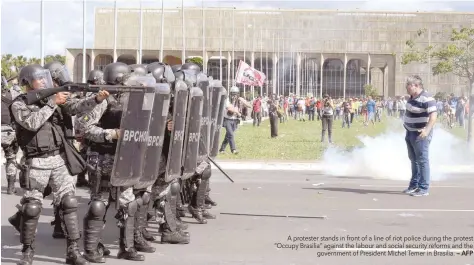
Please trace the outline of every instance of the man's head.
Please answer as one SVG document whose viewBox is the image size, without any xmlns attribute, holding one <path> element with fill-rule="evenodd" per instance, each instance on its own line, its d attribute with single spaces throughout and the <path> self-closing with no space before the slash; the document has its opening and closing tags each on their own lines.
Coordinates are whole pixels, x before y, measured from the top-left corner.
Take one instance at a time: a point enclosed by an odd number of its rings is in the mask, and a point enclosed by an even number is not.
<svg viewBox="0 0 474 265">
<path fill-rule="evenodd" d="M 104 75 L 102 71 L 98 70 L 93 70 L 89 72 L 87 80 L 87 83 L 94 85 L 101 85 L 105 84 L 103 77 Z"/>
<path fill-rule="evenodd" d="M 114 63 L 111 63 L 106 66 L 104 70 L 104 80 L 106 84 L 111 85 L 117 85 L 122 84 L 126 81 L 130 74 L 130 69 L 128 65 L 124 63 L 118 62 Z"/>
<path fill-rule="evenodd" d="M 240 91 L 238 87 L 234 86 L 231 87 L 229 92 L 231 97 L 238 97 L 240 93 Z"/>
<path fill-rule="evenodd" d="M 423 83 L 421 77 L 417 75 L 412 75 L 406 78 L 406 89 L 408 94 L 413 97 L 419 95 L 423 89 Z"/>
<path fill-rule="evenodd" d="M 55 61 L 44 65 L 44 69 L 49 70 L 53 81 L 57 86 L 62 86 L 66 84 L 71 82 L 71 79 L 67 68 L 62 64 L 59 62 Z"/>
<path fill-rule="evenodd" d="M 26 90 L 34 90 L 46 88 L 52 88 L 53 84 L 50 71 L 45 69 L 41 66 L 37 64 L 29 65 L 23 67 L 20 71 L 19 76 L 20 86 L 26 86 Z"/>
</svg>

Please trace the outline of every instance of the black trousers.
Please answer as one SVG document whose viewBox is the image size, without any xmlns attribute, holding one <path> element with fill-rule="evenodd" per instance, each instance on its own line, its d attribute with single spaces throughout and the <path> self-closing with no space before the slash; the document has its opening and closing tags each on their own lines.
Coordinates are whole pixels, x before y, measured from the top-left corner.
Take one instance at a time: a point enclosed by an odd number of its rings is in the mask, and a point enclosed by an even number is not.
<svg viewBox="0 0 474 265">
<path fill-rule="evenodd" d="M 322 130 L 321 141 L 323 142 L 325 139 L 326 130 L 328 133 L 328 139 L 331 143 L 332 141 L 332 136 L 333 118 L 335 116 L 331 115 L 322 115 Z"/>
<path fill-rule="evenodd" d="M 270 114 L 270 118 L 271 136 L 273 138 L 278 136 L 278 117 L 279 116 Z"/>
</svg>

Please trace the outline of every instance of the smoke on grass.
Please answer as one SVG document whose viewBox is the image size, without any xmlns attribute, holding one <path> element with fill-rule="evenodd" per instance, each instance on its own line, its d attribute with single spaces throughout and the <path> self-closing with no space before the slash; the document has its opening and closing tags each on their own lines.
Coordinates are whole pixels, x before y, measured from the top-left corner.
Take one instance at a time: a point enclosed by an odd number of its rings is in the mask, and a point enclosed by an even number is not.
<svg viewBox="0 0 474 265">
<path fill-rule="evenodd" d="M 405 139 L 405 131 L 401 121 L 392 121 L 384 133 L 374 137 L 364 136 L 358 136 L 363 145 L 350 151 L 344 150 L 335 146 L 329 147 L 324 153 L 323 157 L 324 173 L 333 176 L 366 176 L 378 179 L 403 180 L 406 181 L 411 178 L 411 164 L 408 157 L 407 149 Z M 466 141 L 455 136 L 449 132 L 438 126 L 434 129 L 430 149 L 431 181 L 438 181 L 448 178 L 450 172 L 454 172 L 464 167 L 472 167 L 474 164 L 474 152 L 469 150 Z"/>
</svg>

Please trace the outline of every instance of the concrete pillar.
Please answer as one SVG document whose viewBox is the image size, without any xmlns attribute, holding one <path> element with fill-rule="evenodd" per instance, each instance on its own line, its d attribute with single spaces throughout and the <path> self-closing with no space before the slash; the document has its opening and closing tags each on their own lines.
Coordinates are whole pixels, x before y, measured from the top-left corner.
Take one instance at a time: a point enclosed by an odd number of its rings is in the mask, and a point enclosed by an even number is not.
<svg viewBox="0 0 474 265">
<path fill-rule="evenodd" d="M 382 69 L 383 77 L 383 83 L 382 94 L 384 98 L 387 98 L 388 97 L 387 88 L 387 74 L 388 66 L 386 66 Z"/>
<path fill-rule="evenodd" d="M 231 56 L 231 52 L 228 52 L 227 61 L 227 91 L 230 91 L 230 87 L 234 85 L 234 80 L 232 80 L 231 71 L 231 62 L 233 58 Z"/>
<path fill-rule="evenodd" d="M 322 99 L 323 83 L 323 73 L 324 61 L 324 57 L 322 53 L 320 56 L 320 85 L 319 98 Z"/>
<path fill-rule="evenodd" d="M 140 56 L 140 53 L 138 49 L 136 52 L 136 64 L 140 64 L 140 58 L 141 60 Z"/>
<path fill-rule="evenodd" d="M 89 67 L 90 71 L 94 70 L 95 58 L 96 57 L 95 54 L 94 49 L 91 49 L 91 52 L 90 57 L 91 57 L 90 61 L 90 65 Z M 85 74 L 88 75 L 88 73 Z"/>
<path fill-rule="evenodd" d="M 296 81 L 295 94 L 299 96 L 301 91 L 301 53 L 297 52 L 296 55 L 296 67 L 297 65 L 296 72 Z"/>
<path fill-rule="evenodd" d="M 272 94 L 275 94 L 277 91 L 277 67 L 278 57 L 276 53 L 273 53 L 273 57 L 272 64 L 273 64 L 272 71 Z"/>
<path fill-rule="evenodd" d="M 113 61 L 114 63 L 117 62 L 118 56 L 118 54 L 116 50 L 114 50 L 113 53 Z"/>
<path fill-rule="evenodd" d="M 347 66 L 348 60 L 346 52 L 344 55 L 344 70 L 343 74 L 344 72 L 343 83 L 343 97 L 345 100 L 346 96 L 346 80 Z"/>
<path fill-rule="evenodd" d="M 395 69 L 396 69 L 395 65 L 396 63 L 394 58 L 391 58 L 387 63 L 387 92 L 388 96 L 390 96 L 394 97 L 396 94 L 396 80 Z"/>
<path fill-rule="evenodd" d="M 371 63 L 371 59 L 370 54 L 366 55 L 368 56 L 367 62 L 368 62 L 366 74 L 366 84 L 369 85 L 370 83 L 370 73 Z"/>
</svg>

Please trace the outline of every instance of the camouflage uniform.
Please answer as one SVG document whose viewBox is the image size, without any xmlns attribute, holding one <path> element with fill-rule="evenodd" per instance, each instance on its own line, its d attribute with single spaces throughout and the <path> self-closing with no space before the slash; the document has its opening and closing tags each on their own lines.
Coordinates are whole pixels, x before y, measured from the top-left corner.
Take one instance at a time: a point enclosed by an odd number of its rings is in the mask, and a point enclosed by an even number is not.
<svg viewBox="0 0 474 265">
<path fill-rule="evenodd" d="M 1 125 L 1 145 L 4 152 L 4 156 L 6 160 L 6 166 L 5 164 L 6 173 L 8 184 L 8 189 L 7 193 L 11 195 L 14 191 L 14 184 L 16 179 L 17 169 L 17 163 L 16 159 L 17 153 L 19 148 L 16 140 L 15 133 L 12 127 L 8 125 Z"/>
<path fill-rule="evenodd" d="M 74 264 L 87 264 L 80 254 L 77 242 L 80 237 L 77 215 L 78 202 L 75 196 L 75 189 L 76 177 L 71 175 L 66 163 L 66 159 L 62 146 L 66 144 L 59 136 L 62 132 L 66 137 L 65 127 L 60 127 L 63 131 L 59 132 L 59 125 L 69 116 L 88 111 L 97 105 L 96 98 L 90 98 L 82 100 L 69 99 L 61 106 L 56 105 L 54 98 L 50 98 L 46 104 L 40 104 L 26 105 L 21 95 L 19 100 L 15 100 L 11 106 L 11 113 L 17 125 L 16 135 L 25 157 L 25 177 L 26 183 L 21 184 L 26 190 L 21 202 L 22 211 L 20 229 L 23 257 L 19 264 L 31 264 L 34 253 L 34 242 L 38 221 L 41 211 L 45 188 L 50 184 L 53 195 L 53 204 L 60 209 L 61 220 L 67 236 L 67 255 L 66 262 Z M 54 151 L 44 147 L 45 140 L 57 147 Z M 35 142 L 40 146 L 32 147 L 31 134 L 39 135 Z M 45 133 L 53 134 L 46 140 Z"/>
<path fill-rule="evenodd" d="M 111 201 L 119 201 L 120 209 L 116 216 L 118 226 L 121 228 L 121 245 L 124 249 L 118 254 L 119 258 L 140 261 L 144 260 L 144 255 L 138 255 L 136 251 L 152 253 L 156 250 L 147 244 L 143 239 L 141 234 L 136 233 L 132 230 L 130 235 L 131 226 L 136 224 L 129 219 L 135 218 L 138 207 L 135 192 L 133 187 L 113 187 L 110 183 L 110 179 L 114 163 L 116 146 L 112 145 L 115 129 L 105 129 L 100 127 L 103 116 L 109 111 L 109 102 L 120 102 L 125 97 L 109 96 L 109 99 L 104 101 L 96 106 L 91 112 L 77 118 L 76 123 L 76 131 L 80 132 L 82 137 L 88 141 L 89 145 L 87 153 L 87 159 L 89 182 L 91 190 L 91 201 L 89 211 L 84 219 L 84 233 L 85 257 L 91 262 L 100 263 L 105 262 L 104 256 L 110 252 L 100 243 L 101 233 L 104 226 L 106 213 Z M 101 146 L 108 146 L 107 151 L 101 149 Z M 120 192 L 119 198 L 116 198 L 117 192 L 118 188 Z M 132 214 L 130 207 L 135 207 Z M 120 120 L 112 123 L 120 123 Z M 108 253 L 102 253 L 103 249 Z M 122 239 L 126 241 L 122 243 Z"/>
</svg>

